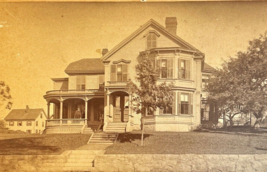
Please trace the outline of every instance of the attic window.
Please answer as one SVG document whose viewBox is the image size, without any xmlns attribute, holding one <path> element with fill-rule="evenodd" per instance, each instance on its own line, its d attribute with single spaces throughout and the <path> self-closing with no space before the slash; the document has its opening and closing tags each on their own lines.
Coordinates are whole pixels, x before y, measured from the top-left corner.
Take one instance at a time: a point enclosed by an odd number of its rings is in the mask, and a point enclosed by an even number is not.
<svg viewBox="0 0 267 172">
<path fill-rule="evenodd" d="M 152 48 L 156 48 L 157 46 L 157 37 L 161 36 L 160 35 L 159 33 L 154 30 L 150 30 L 143 36 L 146 37 L 147 41 L 147 47 L 145 48 L 149 49 Z"/>
<path fill-rule="evenodd" d="M 149 33 L 147 37 L 147 49 L 154 48 L 156 48 L 157 44 L 157 37 L 155 33 Z"/>
</svg>

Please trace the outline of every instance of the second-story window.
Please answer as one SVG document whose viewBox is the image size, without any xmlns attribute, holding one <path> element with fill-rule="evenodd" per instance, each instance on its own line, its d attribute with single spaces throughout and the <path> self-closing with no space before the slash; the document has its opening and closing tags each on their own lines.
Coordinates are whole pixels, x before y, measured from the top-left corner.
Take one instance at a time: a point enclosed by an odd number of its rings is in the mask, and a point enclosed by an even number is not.
<svg viewBox="0 0 267 172">
<path fill-rule="evenodd" d="M 85 90 L 85 84 L 86 86 L 85 81 L 85 76 L 81 75 L 79 76 L 77 76 L 76 81 L 76 87 L 77 85 L 76 89 L 79 90 Z"/>
<path fill-rule="evenodd" d="M 178 78 L 181 79 L 190 79 L 190 60 L 179 59 L 178 62 L 178 70 L 179 68 L 178 73 Z"/>
<path fill-rule="evenodd" d="M 126 64 L 119 64 L 117 65 L 111 65 L 111 76 L 110 80 L 113 81 L 119 81 L 126 82 L 128 77 L 128 73 L 127 75 L 128 71 L 127 66 Z"/>
<path fill-rule="evenodd" d="M 32 126 L 32 122 L 31 121 L 27 121 L 27 126 Z"/>
<path fill-rule="evenodd" d="M 148 33 L 147 40 L 147 49 L 154 48 L 156 48 L 157 44 L 157 37 L 155 33 L 150 33 L 149 35 Z"/>
<path fill-rule="evenodd" d="M 173 59 L 171 58 L 167 58 L 169 59 L 158 59 L 157 62 L 158 69 L 160 74 L 159 73 L 160 78 L 173 78 Z"/>
</svg>

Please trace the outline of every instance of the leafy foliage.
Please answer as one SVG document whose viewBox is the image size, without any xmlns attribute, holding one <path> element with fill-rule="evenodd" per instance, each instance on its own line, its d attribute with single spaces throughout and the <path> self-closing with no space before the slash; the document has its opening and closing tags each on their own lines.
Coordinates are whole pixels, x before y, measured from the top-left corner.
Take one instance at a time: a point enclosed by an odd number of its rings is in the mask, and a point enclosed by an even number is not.
<svg viewBox="0 0 267 172">
<path fill-rule="evenodd" d="M 0 107 L 4 106 L 4 108 L 9 109 L 11 109 L 12 105 L 13 104 L 11 100 L 12 98 L 10 94 L 10 90 L 9 86 L 4 83 L 6 82 L 0 81 Z"/>
<path fill-rule="evenodd" d="M 133 110 L 144 115 L 147 114 L 153 114 L 157 107 L 161 108 L 170 107 L 172 106 L 173 98 L 172 89 L 173 85 L 172 83 L 168 84 L 165 82 L 159 84 L 157 83 L 158 75 L 158 70 L 154 67 L 152 58 L 144 57 L 142 57 L 139 62 L 139 63 L 136 67 L 136 71 L 137 75 L 136 80 L 138 81 L 138 85 L 133 82 L 134 81 L 129 80 L 128 84 L 129 92 L 132 96 L 132 104 Z"/>
<path fill-rule="evenodd" d="M 231 123 L 233 118 L 236 114 L 243 113 L 253 113 L 256 118 L 258 123 L 263 119 L 267 106 L 266 90 L 267 86 L 267 43 L 266 32 L 265 35 L 261 35 L 259 38 L 249 42 L 249 46 L 246 52 L 237 52 L 237 58 L 231 57 L 229 61 L 224 63 L 222 69 L 218 69 L 215 73 L 215 77 L 210 79 L 207 89 L 210 93 L 209 100 L 216 100 L 220 106 L 220 110 L 222 114 L 228 115 Z"/>
</svg>

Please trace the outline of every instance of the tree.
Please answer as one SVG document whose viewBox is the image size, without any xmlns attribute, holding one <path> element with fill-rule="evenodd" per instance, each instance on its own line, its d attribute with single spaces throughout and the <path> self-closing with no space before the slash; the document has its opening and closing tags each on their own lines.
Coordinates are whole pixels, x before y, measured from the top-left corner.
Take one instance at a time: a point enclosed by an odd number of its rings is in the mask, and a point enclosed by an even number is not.
<svg viewBox="0 0 267 172">
<path fill-rule="evenodd" d="M 168 84 L 165 82 L 161 83 L 157 83 L 158 76 L 159 70 L 154 67 L 154 59 L 147 56 L 143 57 L 140 57 L 138 65 L 136 67 L 136 71 L 137 75 L 136 79 L 138 83 L 138 85 L 133 82 L 134 81 L 129 80 L 127 85 L 128 87 L 128 91 L 132 96 L 131 104 L 133 109 L 137 114 L 141 113 L 142 117 L 149 115 L 153 115 L 157 108 L 163 109 L 171 107 L 173 102 L 173 96 L 172 89 L 173 85 L 172 83 Z M 143 145 L 143 138 L 144 126 L 142 128 L 142 132 L 141 145 Z M 143 126 L 143 117 L 141 120 L 141 125 Z"/>
<path fill-rule="evenodd" d="M 171 107 L 172 105 L 173 100 L 173 96 L 172 89 L 173 85 L 172 83 L 168 84 L 165 82 L 163 82 L 159 84 L 157 82 L 159 70 L 154 67 L 153 59 L 146 57 L 142 57 L 137 66 L 136 67 L 136 71 L 137 75 L 136 79 L 138 83 L 138 85 L 133 82 L 134 81 L 129 80 L 127 86 L 128 84 L 128 90 L 129 92 L 132 96 L 132 106 L 133 110 L 137 113 L 141 113 L 143 117 L 144 116 L 149 115 L 153 115 L 157 108 L 157 107 L 161 109 Z"/>
<path fill-rule="evenodd" d="M 0 81 L 0 108 L 5 107 L 3 108 L 10 109 L 11 109 L 13 103 L 12 102 L 12 98 L 10 94 L 10 90 L 9 86 L 4 83 L 6 82 Z"/>
<path fill-rule="evenodd" d="M 249 42 L 249 46 L 245 52 L 237 52 L 237 58 L 231 57 L 229 61 L 224 63 L 222 69 L 218 69 L 215 73 L 213 78 L 210 79 L 207 89 L 210 93 L 209 100 L 213 101 L 217 101 L 220 107 L 219 110 L 224 115 L 228 115 L 230 121 L 231 127 L 233 124 L 232 120 L 235 115 L 242 113 L 251 113 L 257 118 L 257 122 L 253 125 L 260 124 L 264 116 L 267 106 L 266 92 L 267 84 L 267 39 L 266 34 L 260 36 L 259 38 Z"/>
</svg>

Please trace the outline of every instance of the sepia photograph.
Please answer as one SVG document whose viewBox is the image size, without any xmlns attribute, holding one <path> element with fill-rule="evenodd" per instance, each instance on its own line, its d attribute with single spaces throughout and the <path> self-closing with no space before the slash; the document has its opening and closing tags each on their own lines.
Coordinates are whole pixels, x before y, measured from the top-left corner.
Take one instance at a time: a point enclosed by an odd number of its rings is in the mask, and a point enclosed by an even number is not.
<svg viewBox="0 0 267 172">
<path fill-rule="evenodd" d="M 142 0 L 133 2 L 0 2 L 0 172 L 131 172 L 245 172 L 267 172 L 267 13 L 267 2 L 250 2 L 246 1 L 226 2 L 185 2 L 151 2 Z"/>
</svg>

